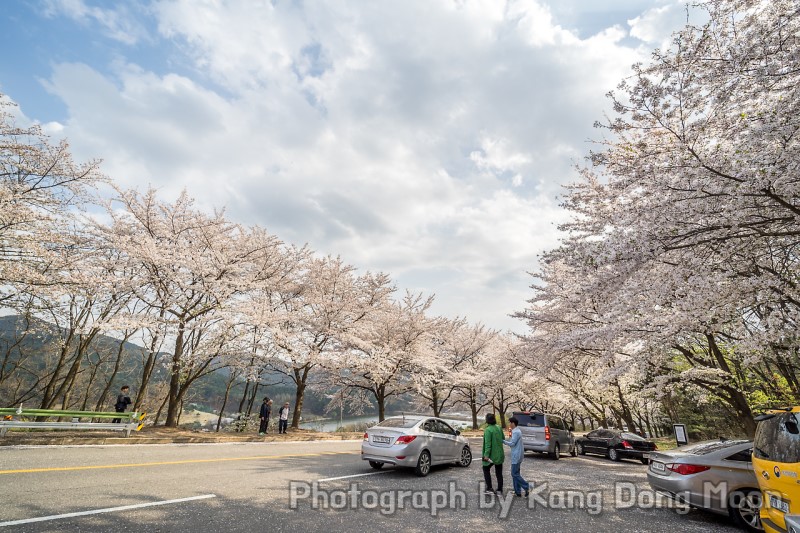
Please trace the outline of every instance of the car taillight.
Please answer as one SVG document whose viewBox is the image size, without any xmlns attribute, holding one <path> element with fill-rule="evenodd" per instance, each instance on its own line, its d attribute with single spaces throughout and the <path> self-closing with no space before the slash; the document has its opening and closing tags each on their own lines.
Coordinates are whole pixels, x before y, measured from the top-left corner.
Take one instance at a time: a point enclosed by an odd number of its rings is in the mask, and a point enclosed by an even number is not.
<svg viewBox="0 0 800 533">
<path fill-rule="evenodd" d="M 550 440 L 551 438 L 551 432 L 549 426 L 545 426 L 544 430 L 545 432 L 545 440 Z"/>
<path fill-rule="evenodd" d="M 622 444 L 623 448 L 628 449 L 632 449 L 632 447 L 630 443 L 628 441 L 624 440 L 623 439 Z"/>
<path fill-rule="evenodd" d="M 368 433 L 365 432 L 363 436 L 363 440 L 366 441 L 368 441 L 369 438 Z"/>
<path fill-rule="evenodd" d="M 654 443 L 653 446 L 653 450 L 657 450 L 659 449 L 657 445 L 657 444 Z"/>
<path fill-rule="evenodd" d="M 405 435 L 400 437 L 394 442 L 397 444 L 407 444 L 411 442 L 416 439 L 416 436 L 413 436 Z"/>
<path fill-rule="evenodd" d="M 675 472 L 681 475 L 689 475 L 698 473 L 709 470 L 711 468 L 708 466 L 697 465 L 687 464 L 680 464 L 675 463 L 671 464 L 667 464 L 666 466 L 669 471 Z"/>
</svg>

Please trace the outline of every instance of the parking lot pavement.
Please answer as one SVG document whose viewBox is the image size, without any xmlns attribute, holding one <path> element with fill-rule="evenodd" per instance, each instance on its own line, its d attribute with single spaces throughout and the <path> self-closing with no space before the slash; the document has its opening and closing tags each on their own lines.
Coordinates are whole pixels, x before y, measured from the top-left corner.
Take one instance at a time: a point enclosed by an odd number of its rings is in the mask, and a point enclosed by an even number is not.
<svg viewBox="0 0 800 533">
<path fill-rule="evenodd" d="M 530 531 L 733 532 L 726 518 L 694 510 L 681 515 L 668 500 L 656 498 L 647 485 L 644 465 L 631 461 L 616 463 L 597 457 L 563 457 L 558 462 L 539 455 L 526 456 L 522 470 L 524 476 L 535 484 L 535 492 L 527 499 L 486 497 L 479 492 L 482 473 L 478 461 L 467 468 L 438 466 L 425 478 L 418 478 L 411 471 L 391 468 L 375 471 L 359 458 L 359 443 L 294 443 L 275 445 L 151 446 L 116 448 L 3 450 L 0 455 L 0 533 L 4 530 L 3 523 L 70 513 L 100 512 L 11 525 L 8 530 L 28 532 L 61 531 L 153 531 L 157 532 L 214 531 L 380 531 L 384 530 L 429 531 L 474 528 L 487 532 L 523 528 Z M 505 466 L 506 490 L 511 490 L 510 467 Z"/>
</svg>

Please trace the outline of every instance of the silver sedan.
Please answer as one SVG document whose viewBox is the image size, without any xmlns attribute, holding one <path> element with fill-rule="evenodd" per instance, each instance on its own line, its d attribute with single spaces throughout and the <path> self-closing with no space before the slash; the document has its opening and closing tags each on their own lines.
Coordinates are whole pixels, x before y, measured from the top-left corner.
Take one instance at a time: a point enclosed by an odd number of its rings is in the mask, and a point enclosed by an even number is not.
<svg viewBox="0 0 800 533">
<path fill-rule="evenodd" d="M 425 476 L 429 473 L 431 466 L 439 464 L 456 464 L 463 467 L 469 466 L 473 460 L 469 442 L 443 420 L 433 417 L 392 416 L 368 429 L 364 435 L 361 450 L 362 459 L 368 461 L 373 468 L 380 469 L 386 464 L 414 468 L 417 475 Z"/>
<path fill-rule="evenodd" d="M 739 527 L 751 531 L 763 531 L 759 516 L 761 496 L 751 462 L 752 442 L 743 440 L 716 440 L 681 447 L 674 450 L 659 452 L 651 452 L 647 476 L 651 487 L 658 492 L 665 494 L 682 503 L 721 514 L 728 514 Z"/>
</svg>

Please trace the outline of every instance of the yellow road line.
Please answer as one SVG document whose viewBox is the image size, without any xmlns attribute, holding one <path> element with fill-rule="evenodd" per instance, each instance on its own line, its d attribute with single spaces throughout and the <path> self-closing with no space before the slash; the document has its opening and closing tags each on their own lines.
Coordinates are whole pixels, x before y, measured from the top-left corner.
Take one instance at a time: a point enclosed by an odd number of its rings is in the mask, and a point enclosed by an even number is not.
<svg viewBox="0 0 800 533">
<path fill-rule="evenodd" d="M 329 452 L 298 454 L 289 454 L 257 456 L 185 460 L 127 464 L 101 465 L 80 466 L 25 469 L 7 470 L 0 470 L 0 475 L 7 474 L 48 472 L 89 470 L 96 469 L 106 469 L 129 468 L 155 466 L 187 464 L 255 460 L 262 460 L 320 456 L 327 455 L 356 454 L 361 452 L 349 451 L 344 452 Z"/>
</svg>

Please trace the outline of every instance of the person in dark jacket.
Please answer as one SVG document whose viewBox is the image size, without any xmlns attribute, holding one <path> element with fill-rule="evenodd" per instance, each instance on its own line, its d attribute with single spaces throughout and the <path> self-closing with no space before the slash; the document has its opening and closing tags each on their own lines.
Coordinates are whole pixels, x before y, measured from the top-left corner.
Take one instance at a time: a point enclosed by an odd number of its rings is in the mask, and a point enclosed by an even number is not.
<svg viewBox="0 0 800 533">
<path fill-rule="evenodd" d="M 132 402 L 129 395 L 129 386 L 125 385 L 121 387 L 121 391 L 117 398 L 116 402 L 114 406 L 117 413 L 121 413 L 125 412 L 127 408 Z M 116 418 L 112 420 L 112 423 L 120 423 L 122 418 Z"/>
<path fill-rule="evenodd" d="M 505 452 L 503 448 L 503 435 L 502 431 L 496 424 L 496 416 L 492 413 L 487 413 L 486 418 L 487 426 L 484 431 L 483 439 L 482 460 L 482 465 L 485 483 L 485 492 L 490 493 L 496 492 L 492 489 L 491 468 L 494 465 L 497 481 L 497 493 L 502 495 L 503 489 L 503 464 L 505 457 Z"/>
<path fill-rule="evenodd" d="M 263 435 L 268 432 L 268 428 L 269 420 L 271 413 L 271 408 L 272 400 L 267 397 L 265 397 L 261 406 L 260 411 L 260 422 L 259 435 Z"/>
</svg>

